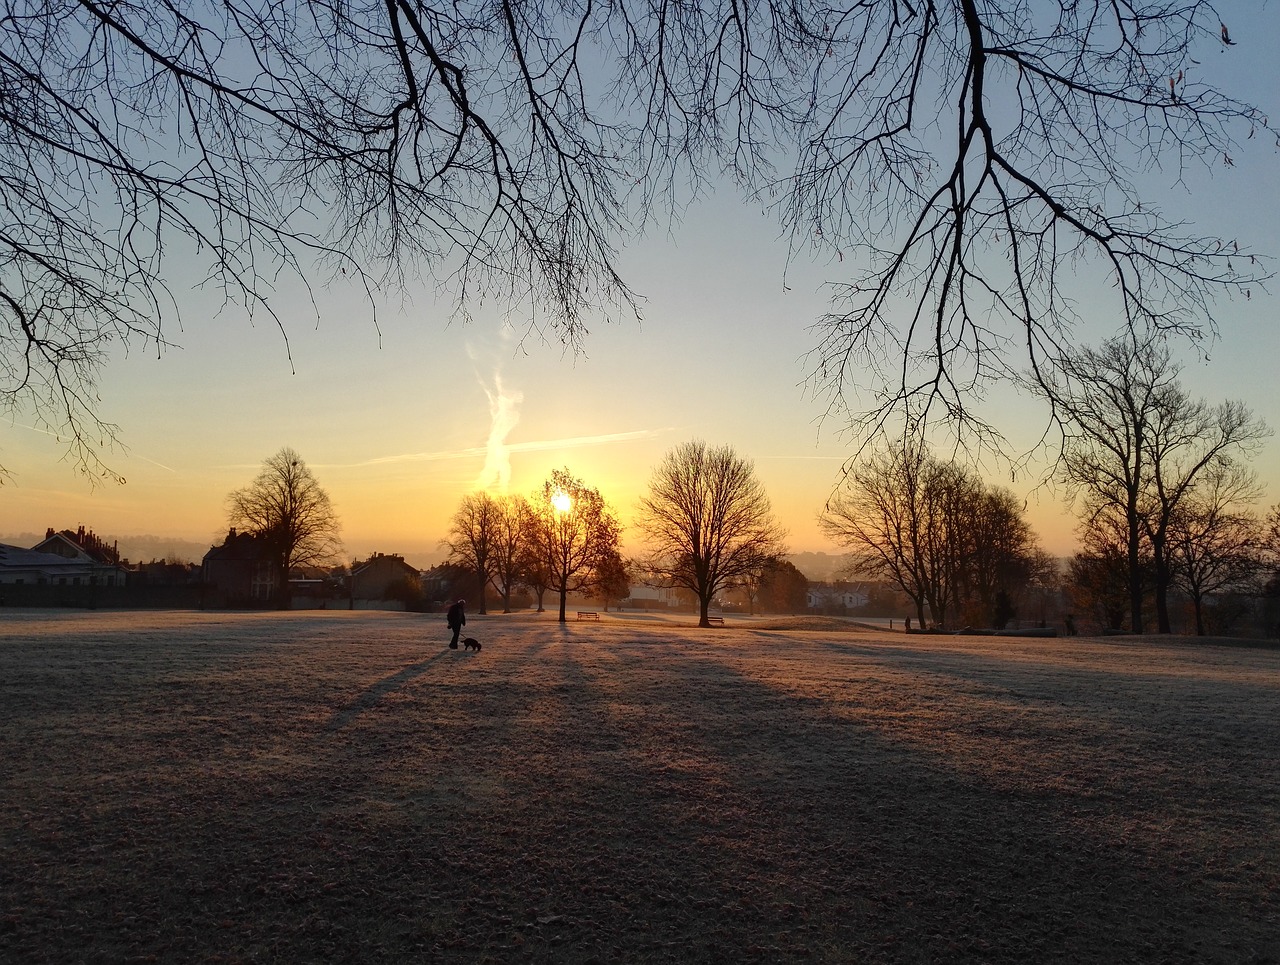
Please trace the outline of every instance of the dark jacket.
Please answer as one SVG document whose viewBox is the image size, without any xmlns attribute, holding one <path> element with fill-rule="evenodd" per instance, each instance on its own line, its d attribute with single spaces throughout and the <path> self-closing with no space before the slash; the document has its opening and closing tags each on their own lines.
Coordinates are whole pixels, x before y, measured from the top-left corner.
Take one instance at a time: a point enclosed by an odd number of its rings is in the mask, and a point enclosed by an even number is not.
<svg viewBox="0 0 1280 965">
<path fill-rule="evenodd" d="M 451 606 L 447 612 L 447 624 L 450 629 L 454 629 L 465 625 L 466 621 L 464 605 L 460 603 L 456 603 Z"/>
</svg>

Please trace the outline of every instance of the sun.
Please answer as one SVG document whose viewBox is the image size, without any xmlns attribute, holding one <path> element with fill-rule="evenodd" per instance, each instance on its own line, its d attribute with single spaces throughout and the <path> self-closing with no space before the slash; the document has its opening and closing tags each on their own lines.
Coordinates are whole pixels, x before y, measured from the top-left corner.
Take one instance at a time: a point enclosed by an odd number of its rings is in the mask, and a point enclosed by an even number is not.
<svg viewBox="0 0 1280 965">
<path fill-rule="evenodd" d="M 572 499 L 569 494 L 562 490 L 558 490 L 551 496 L 551 503 L 555 510 L 566 513 L 570 511 L 572 507 Z"/>
</svg>

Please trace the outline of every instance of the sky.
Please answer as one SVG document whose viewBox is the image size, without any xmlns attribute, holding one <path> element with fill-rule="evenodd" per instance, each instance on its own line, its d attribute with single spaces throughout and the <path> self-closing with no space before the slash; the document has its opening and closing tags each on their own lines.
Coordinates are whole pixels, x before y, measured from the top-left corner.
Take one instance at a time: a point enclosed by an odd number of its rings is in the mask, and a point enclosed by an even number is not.
<svg viewBox="0 0 1280 965">
<path fill-rule="evenodd" d="M 420 567 L 440 560 L 449 520 L 464 495 L 477 490 L 529 494 L 559 467 L 596 487 L 626 524 L 664 452 L 691 438 L 730 446 L 754 463 L 793 551 L 840 552 L 824 538 L 816 521 L 851 453 L 851 441 L 805 386 L 811 325 L 829 306 L 824 282 L 842 277 L 829 252 L 788 262 L 787 245 L 760 207 L 726 188 L 692 206 L 679 222 L 630 239 L 622 256 L 623 275 L 644 298 L 642 323 L 594 324 L 580 356 L 521 335 L 525 322 L 482 304 L 467 325 L 451 319 L 448 300 L 438 302 L 429 283 L 380 297 L 376 328 L 363 295 L 342 281 L 315 286 L 321 319 L 302 289 L 283 289 L 273 301 L 286 325 L 288 344 L 274 325 L 191 294 L 172 350 L 116 353 L 103 373 L 99 392 L 103 419 L 119 425 L 122 446 L 104 459 L 127 483 L 90 485 L 64 457 L 64 448 L 17 412 L 0 427 L 0 462 L 12 475 L 0 488 L 0 536 L 83 526 L 102 536 L 154 535 L 215 544 L 227 533 L 227 494 L 251 481 L 263 461 L 284 446 L 295 448 L 333 499 L 349 556 L 396 552 Z M 1188 391 L 1211 402 L 1239 398 L 1272 427 L 1280 429 L 1278 295 L 1257 289 L 1248 301 L 1219 305 L 1220 335 L 1205 354 L 1177 350 Z M 1156 189 L 1154 201 L 1210 232 L 1280 256 L 1279 153 L 1273 144 L 1257 144 L 1208 177 Z M 1027 499 L 1027 514 L 1045 549 L 1060 556 L 1071 553 L 1073 521 L 1058 492 L 1033 471 L 1011 476 L 1007 466 L 988 458 L 979 471 Z M 1033 444 L 1046 423 L 1044 409 L 1009 386 L 993 391 L 983 411 L 1008 438 L 1012 452 Z M 1257 82 L 1242 94 L 1279 117 L 1280 72 L 1268 44 L 1239 39 L 1233 73 Z M 1266 487 L 1263 507 L 1280 500 L 1280 441 L 1273 439 L 1254 463 Z M 1083 316 L 1097 318 L 1096 339 L 1112 334 L 1106 305 L 1087 289 L 1075 293 Z"/>
</svg>

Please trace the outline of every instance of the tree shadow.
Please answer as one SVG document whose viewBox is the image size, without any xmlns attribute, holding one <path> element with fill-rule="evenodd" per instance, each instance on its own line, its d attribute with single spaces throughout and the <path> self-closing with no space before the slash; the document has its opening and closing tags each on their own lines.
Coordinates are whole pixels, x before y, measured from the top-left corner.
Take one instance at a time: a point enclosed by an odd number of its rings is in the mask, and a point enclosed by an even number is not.
<svg viewBox="0 0 1280 965">
<path fill-rule="evenodd" d="M 434 663 L 452 652 L 446 647 L 434 656 L 410 665 L 393 674 L 378 681 L 368 687 L 346 706 L 335 712 L 324 727 L 324 733 L 331 733 L 345 727 L 361 714 L 377 705 L 384 697 L 425 673 Z M 458 655 L 462 651 L 451 651 Z"/>
</svg>

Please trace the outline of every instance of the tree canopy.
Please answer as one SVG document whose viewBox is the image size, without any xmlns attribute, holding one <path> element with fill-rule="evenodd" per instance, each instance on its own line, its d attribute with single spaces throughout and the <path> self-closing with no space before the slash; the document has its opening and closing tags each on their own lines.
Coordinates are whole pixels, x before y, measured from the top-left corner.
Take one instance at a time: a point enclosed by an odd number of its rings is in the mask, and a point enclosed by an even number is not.
<svg viewBox="0 0 1280 965">
<path fill-rule="evenodd" d="M 1167 595 L 1174 579 L 1177 556 L 1172 541 L 1181 511 L 1203 494 L 1202 485 L 1241 460 L 1248 460 L 1272 432 L 1238 400 L 1211 405 L 1190 396 L 1178 380 L 1180 369 L 1163 344 L 1120 337 L 1096 347 L 1083 347 L 1067 355 L 1062 378 L 1047 382 L 1044 389 L 1063 422 L 1065 436 L 1058 474 L 1081 514 L 1083 530 L 1121 536 L 1130 594 L 1129 627 L 1138 634 L 1144 629 L 1144 598 L 1149 554 L 1158 632 L 1172 632 Z"/>
<path fill-rule="evenodd" d="M 912 601 L 921 628 L 931 621 L 942 628 L 956 615 L 1001 626 L 1011 617 L 1012 599 L 1044 576 L 1049 564 L 1023 517 L 1025 509 L 1009 492 L 988 486 L 968 468 L 939 458 L 923 446 L 900 445 L 872 454 L 852 467 L 819 522 L 831 540 L 850 549 L 852 573 L 883 580 L 902 590 Z"/>
<path fill-rule="evenodd" d="M 700 626 L 708 626 L 708 608 L 718 592 L 751 579 L 759 579 L 766 566 L 784 552 L 784 533 L 773 516 L 770 500 L 751 463 L 728 446 L 713 447 L 697 439 L 671 449 L 652 474 L 647 495 L 641 499 L 636 523 L 650 547 L 642 565 L 664 585 L 683 587 L 694 593 L 700 602 Z"/>
<path fill-rule="evenodd" d="M 536 563 L 529 568 L 529 581 L 542 603 L 538 584 L 545 580 L 545 588 L 555 591 L 559 597 L 559 622 L 565 623 L 567 595 L 571 592 L 591 590 L 598 585 L 602 576 L 608 576 L 617 558 L 622 527 L 598 490 L 589 486 L 566 469 L 554 470 L 538 492 L 530 498 L 526 536 Z"/>
<path fill-rule="evenodd" d="M 265 461 L 259 473 L 250 485 L 228 495 L 230 524 L 264 539 L 273 558 L 279 581 L 278 603 L 283 607 L 289 606 L 289 570 L 304 566 L 331 566 L 341 560 L 340 523 L 329 497 L 296 451 L 289 447 L 284 447 Z"/>
</svg>

